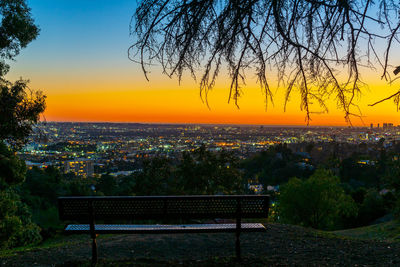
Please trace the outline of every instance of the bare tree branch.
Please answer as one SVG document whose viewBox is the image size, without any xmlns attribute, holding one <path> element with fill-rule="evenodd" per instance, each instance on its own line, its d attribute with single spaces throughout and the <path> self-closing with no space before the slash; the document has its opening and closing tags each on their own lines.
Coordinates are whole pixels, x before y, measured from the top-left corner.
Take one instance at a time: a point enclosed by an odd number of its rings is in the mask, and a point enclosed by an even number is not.
<svg viewBox="0 0 400 267">
<path fill-rule="evenodd" d="M 360 0 L 356 1 L 344 0 L 329 1 L 325 0 L 187 0 L 141 0 L 132 21 L 131 32 L 137 40 L 128 50 L 129 58 L 141 64 L 144 74 L 148 78 L 147 68 L 155 63 L 160 64 L 165 74 L 169 76 L 176 75 L 180 81 L 184 71 L 188 71 L 194 79 L 200 74 L 200 96 L 208 105 L 207 94 L 214 86 L 221 69 L 226 67 L 231 78 L 228 99 L 233 101 L 237 105 L 246 81 L 246 72 L 255 72 L 257 80 L 265 94 L 266 105 L 273 100 L 270 84 L 269 68 L 276 74 L 279 84 L 283 84 L 286 88 L 284 108 L 294 92 L 298 92 L 301 97 L 301 109 L 305 111 L 307 124 L 311 118 L 311 114 L 329 111 L 326 104 L 328 98 L 336 99 L 338 108 L 343 110 L 346 121 L 350 122 L 350 116 L 362 117 L 356 102 L 365 85 L 361 79 L 361 68 L 373 68 L 376 64 L 382 68 L 383 72 L 382 78 L 390 79 L 388 69 L 391 65 L 389 52 L 394 42 L 399 42 L 398 37 L 400 26 L 399 14 L 400 10 L 399 3 L 392 0 L 386 1 Z M 380 56 L 380 51 L 374 46 L 377 41 L 387 41 L 386 51 Z M 396 93 L 387 99 L 400 99 Z"/>
</svg>

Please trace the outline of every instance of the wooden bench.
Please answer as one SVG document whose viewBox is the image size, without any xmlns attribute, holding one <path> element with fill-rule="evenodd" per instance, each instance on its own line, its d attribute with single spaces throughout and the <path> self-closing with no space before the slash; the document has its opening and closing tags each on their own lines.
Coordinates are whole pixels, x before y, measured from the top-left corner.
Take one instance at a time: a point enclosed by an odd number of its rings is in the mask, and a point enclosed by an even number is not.
<svg viewBox="0 0 400 267">
<path fill-rule="evenodd" d="M 233 196 L 149 196 L 127 197 L 58 197 L 59 215 L 61 220 L 74 221 L 82 224 L 67 224 L 64 230 L 68 233 L 83 234 L 90 234 L 92 241 L 92 262 L 97 263 L 97 253 L 96 234 L 145 234 L 150 233 L 155 234 L 178 233 L 206 233 L 229 232 L 236 233 L 236 255 L 239 260 L 241 256 L 239 236 L 241 232 L 261 232 L 267 229 L 260 223 L 242 223 L 242 218 L 268 218 L 269 196 L 251 195 L 237 195 Z M 170 220 L 215 219 L 236 219 L 235 223 L 221 224 L 170 224 L 166 225 L 132 224 L 95 224 L 100 221 L 106 222 L 115 221 L 159 220 L 163 221 Z"/>
</svg>

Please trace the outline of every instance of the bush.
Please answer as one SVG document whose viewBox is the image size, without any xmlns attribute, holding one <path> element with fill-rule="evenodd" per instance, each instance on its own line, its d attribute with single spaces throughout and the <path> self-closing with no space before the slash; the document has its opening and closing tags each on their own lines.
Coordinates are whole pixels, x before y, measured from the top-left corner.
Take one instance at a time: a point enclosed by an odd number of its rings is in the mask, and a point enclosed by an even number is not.
<svg viewBox="0 0 400 267">
<path fill-rule="evenodd" d="M 374 189 L 372 189 L 367 192 L 361 205 L 359 211 L 359 213 L 357 221 L 359 225 L 366 225 L 379 218 L 380 217 L 384 216 L 386 212 L 385 207 L 385 205 L 383 197 Z"/>
<path fill-rule="evenodd" d="M 282 187 L 281 193 L 279 197 L 279 212 L 280 220 L 284 222 L 301 225 L 318 229 L 336 229 L 342 227 L 344 219 L 357 216 L 357 206 L 351 197 L 345 194 L 343 188 L 340 186 L 339 179 L 328 171 L 319 168 L 309 179 L 303 181 L 297 178 L 290 179 L 288 183 Z"/>
<path fill-rule="evenodd" d="M 21 202 L 18 196 L 10 190 L 0 192 L 0 248 L 5 249 L 41 242 L 40 228 L 31 221 L 31 216 L 27 206 Z"/>
</svg>

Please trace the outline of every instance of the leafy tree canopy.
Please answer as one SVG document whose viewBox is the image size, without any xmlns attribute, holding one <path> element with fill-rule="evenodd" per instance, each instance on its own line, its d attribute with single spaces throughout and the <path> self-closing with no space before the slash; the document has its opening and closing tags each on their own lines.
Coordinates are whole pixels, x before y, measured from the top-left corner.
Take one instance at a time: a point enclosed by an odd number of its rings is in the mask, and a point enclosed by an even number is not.
<svg viewBox="0 0 400 267">
<path fill-rule="evenodd" d="M 28 81 L 20 80 L 13 83 L 5 80 L 4 75 L 9 71 L 9 66 L 5 60 L 13 60 L 19 53 L 21 49 L 26 47 L 29 43 L 37 37 L 39 29 L 35 24 L 25 0 L 0 0 L 0 17 L 1 21 L 0 28 L 0 141 L 5 141 L 15 149 L 19 148 L 26 142 L 26 138 L 32 130 L 32 126 L 39 121 L 39 115 L 45 110 L 45 98 L 40 91 L 34 91 L 29 89 L 27 85 Z"/>
<path fill-rule="evenodd" d="M 45 109 L 45 96 L 39 91 L 31 91 L 27 86 L 27 81 L 21 80 L 17 81 L 14 83 L 8 82 L 4 80 L 0 80 L 0 140 L 5 141 L 14 148 L 19 148 L 24 144 L 34 125 L 39 122 L 40 115 Z"/>
<path fill-rule="evenodd" d="M 24 162 L 22 161 L 10 150 L 0 141 L 0 191 L 20 183 L 24 181 L 25 177 L 26 167 Z"/>
<path fill-rule="evenodd" d="M 345 194 L 339 183 L 339 178 L 332 175 L 329 171 L 323 169 L 319 169 L 308 179 L 303 181 L 297 178 L 292 178 L 287 184 L 283 186 L 279 198 L 279 213 L 283 221 L 295 224 L 299 224 L 318 229 L 331 229 L 340 228 L 342 219 L 357 216 L 357 206 L 351 197 Z"/>
<path fill-rule="evenodd" d="M 213 152 L 207 150 L 206 146 L 203 145 L 191 152 L 183 152 L 182 158 L 177 167 L 177 178 L 179 182 L 179 186 L 181 193 L 188 194 L 239 194 L 244 192 L 244 184 L 241 171 L 238 170 L 239 164 L 238 159 L 230 152 L 225 151 Z"/>
<path fill-rule="evenodd" d="M 267 103 L 273 100 L 269 77 L 275 74 L 286 87 L 285 106 L 294 91 L 298 90 L 301 97 L 301 109 L 305 111 L 307 122 L 312 112 L 327 112 L 326 99 L 333 96 L 337 102 L 337 106 L 344 111 L 345 117 L 349 122 L 350 115 L 360 115 L 356 100 L 362 90 L 361 69 L 365 67 L 372 68 L 376 65 L 382 67 L 382 78 L 391 79 L 388 70 L 391 66 L 389 61 L 394 42 L 398 43 L 400 5 L 398 1 L 384 0 L 377 1 L 367 0 L 352 1 L 348 0 L 327 1 L 303 0 L 274 0 L 270 1 L 258 0 L 249 1 L 231 0 L 141 0 L 134 16 L 131 32 L 138 40 L 129 48 L 129 57 L 141 64 L 147 79 L 148 67 L 154 63 L 161 64 L 163 72 L 169 76 L 177 75 L 180 80 L 186 69 L 195 78 L 199 75 L 198 68 L 204 69 L 200 75 L 200 90 L 206 101 L 207 92 L 215 85 L 216 78 L 223 67 L 227 66 L 231 78 L 229 100 L 233 100 L 236 104 L 241 94 L 241 88 L 245 83 L 246 71 L 251 69 L 255 73 L 264 92 Z M 400 91 L 387 99 L 393 98 L 399 105 Z M 376 48 L 382 44 L 385 48 L 383 53 Z"/>
<path fill-rule="evenodd" d="M 34 20 L 31 16 L 29 8 L 24 0 L 0 0 L 0 16 L 1 20 L 0 29 L 0 76 L 4 76 L 9 70 L 9 65 L 4 61 L 7 60 L 14 59 L 19 53 L 21 49 L 26 47 L 30 42 L 36 38 L 39 32 L 39 28 L 34 24 Z"/>
<path fill-rule="evenodd" d="M 24 162 L 15 156 L 14 151 L 22 147 L 35 124 L 39 121 L 39 115 L 45 110 L 45 98 L 40 91 L 32 91 L 27 86 L 27 81 L 20 80 L 13 83 L 5 80 L 4 75 L 9 71 L 9 66 L 5 61 L 14 59 L 19 53 L 21 49 L 37 37 L 39 31 L 32 18 L 25 0 L 0 0 L 0 125 L 0 248 L 9 248 L 41 241 L 40 228 L 31 221 L 31 216 L 28 207 L 21 200 L 15 189 L 15 185 L 22 183 L 25 178 L 26 167 Z"/>
</svg>

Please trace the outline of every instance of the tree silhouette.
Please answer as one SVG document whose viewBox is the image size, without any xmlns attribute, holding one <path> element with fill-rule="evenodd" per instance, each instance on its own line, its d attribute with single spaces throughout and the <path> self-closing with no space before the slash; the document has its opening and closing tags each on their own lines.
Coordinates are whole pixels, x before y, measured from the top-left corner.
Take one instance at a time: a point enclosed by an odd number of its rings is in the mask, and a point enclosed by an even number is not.
<svg viewBox="0 0 400 267">
<path fill-rule="evenodd" d="M 238 159 L 230 152 L 225 151 L 213 152 L 209 151 L 205 145 L 203 145 L 193 151 L 189 152 L 182 152 L 182 158 L 177 167 L 177 178 L 179 182 L 179 186 L 183 194 L 192 194 L 196 195 L 207 194 L 239 194 L 244 192 L 243 179 L 238 167 L 239 167 Z"/>
<path fill-rule="evenodd" d="M 40 228 L 32 222 L 29 208 L 21 200 L 16 189 L 16 185 L 20 184 L 25 180 L 26 167 L 24 162 L 15 155 L 15 151 L 23 146 L 34 125 L 39 121 L 39 115 L 45 110 L 45 98 L 40 91 L 30 90 L 27 86 L 27 81 L 20 80 L 13 83 L 5 80 L 4 75 L 10 70 L 6 60 L 13 60 L 28 43 L 35 39 L 39 31 L 32 18 L 25 0 L 0 0 L 0 125 L 0 249 L 10 248 L 41 241 Z"/>
<path fill-rule="evenodd" d="M 390 80 L 390 54 L 393 42 L 398 42 L 399 16 L 399 2 L 383 0 L 379 1 L 365 0 L 356 1 L 344 0 L 331 1 L 323 0 L 187 0 L 183 1 L 169 0 L 141 0 L 131 23 L 131 33 L 136 37 L 136 41 L 128 50 L 129 58 L 141 64 L 144 74 L 148 79 L 148 67 L 155 62 L 161 64 L 163 72 L 169 76 L 176 75 L 180 81 L 185 69 L 195 78 L 199 75 L 198 68 L 204 69 L 200 74 L 200 87 L 201 97 L 207 101 L 207 94 L 215 84 L 216 78 L 223 67 L 227 67 L 231 78 L 229 98 L 237 104 L 246 80 L 246 72 L 251 69 L 258 77 L 258 82 L 265 93 L 266 103 L 274 101 L 270 85 L 271 76 L 276 73 L 278 80 L 286 86 L 285 107 L 293 92 L 297 90 L 301 96 L 301 109 L 305 111 L 308 123 L 313 112 L 328 112 L 326 101 L 328 97 L 335 97 L 338 107 L 344 111 L 345 119 L 349 122 L 350 116 L 361 114 L 356 101 L 365 85 L 361 79 L 361 69 L 365 67 L 373 68 L 375 64 L 382 67 L 382 78 Z M 385 52 L 381 56 L 377 48 L 381 42 L 386 42 Z"/>
<path fill-rule="evenodd" d="M 41 91 L 32 91 L 27 86 L 27 81 L 20 80 L 13 83 L 0 79 L 0 141 L 5 141 L 14 148 L 17 149 L 23 146 L 27 139 L 26 139 L 31 132 L 34 125 L 39 122 L 40 115 L 45 109 L 45 97 Z"/>
<path fill-rule="evenodd" d="M 0 77 L 4 76 L 9 71 L 9 66 L 5 60 L 12 60 L 18 55 L 21 49 L 26 47 L 30 42 L 36 38 L 39 32 L 39 28 L 34 24 L 34 20 L 31 16 L 29 8 L 24 0 L 0 0 L 0 16 L 1 20 L 0 29 Z"/>
<path fill-rule="evenodd" d="M 30 134 L 33 125 L 39 121 L 39 117 L 45 108 L 45 96 L 39 91 L 30 90 L 27 85 L 28 81 L 20 80 L 13 83 L 5 80 L 4 75 L 9 71 L 9 66 L 5 60 L 13 60 L 19 53 L 21 49 L 26 47 L 29 43 L 37 37 L 40 29 L 35 25 L 28 6 L 24 0 L 0 0 L 0 17 L 1 21 L 0 28 L 0 142 L 5 141 L 14 148 L 18 150 L 26 141 L 26 137 Z"/>
</svg>

